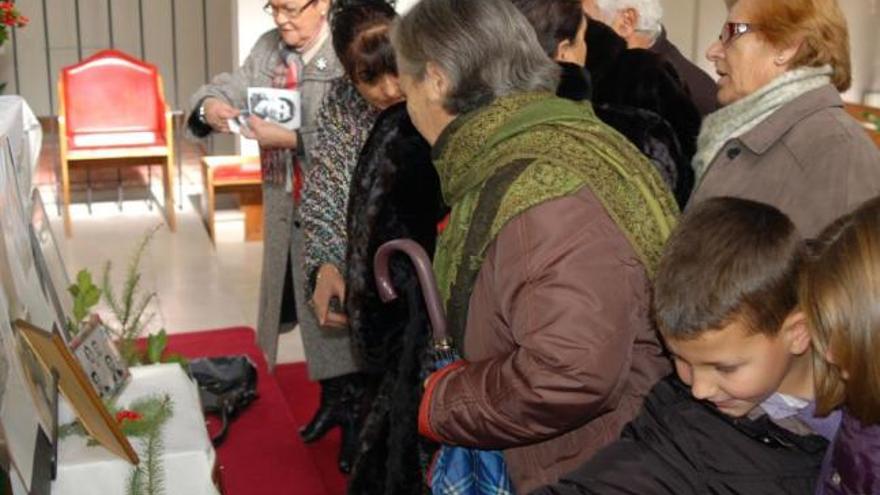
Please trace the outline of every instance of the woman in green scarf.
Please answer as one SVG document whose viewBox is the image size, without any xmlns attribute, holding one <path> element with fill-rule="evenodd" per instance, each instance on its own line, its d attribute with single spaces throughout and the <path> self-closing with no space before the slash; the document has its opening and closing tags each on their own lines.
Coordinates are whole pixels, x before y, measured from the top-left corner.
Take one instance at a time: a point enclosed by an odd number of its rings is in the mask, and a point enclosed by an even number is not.
<svg viewBox="0 0 880 495">
<path fill-rule="evenodd" d="M 392 38 L 408 110 L 417 129 L 431 143 L 446 202 L 452 207 L 450 221 L 439 241 L 435 269 L 455 344 L 465 359 L 432 375 L 427 382 L 419 417 L 421 433 L 443 443 L 503 451 L 518 494 L 555 480 L 614 438 L 637 411 L 651 385 L 670 370 L 649 317 L 650 279 L 677 213 L 674 200 L 649 162 L 627 140 L 597 120 L 590 106 L 555 98 L 558 66 L 544 54 L 528 21 L 506 0 L 422 0 L 393 27 Z"/>
</svg>

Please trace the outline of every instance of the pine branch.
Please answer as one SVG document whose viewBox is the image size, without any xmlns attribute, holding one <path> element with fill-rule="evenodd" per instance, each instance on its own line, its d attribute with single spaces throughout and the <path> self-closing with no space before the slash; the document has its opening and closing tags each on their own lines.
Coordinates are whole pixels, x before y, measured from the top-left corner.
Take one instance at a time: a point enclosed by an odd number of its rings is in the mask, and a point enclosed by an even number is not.
<svg viewBox="0 0 880 495">
<path fill-rule="evenodd" d="M 164 470 L 162 469 L 161 456 L 164 449 L 160 426 L 152 429 L 147 439 L 147 456 L 146 461 L 147 467 L 146 472 L 147 476 L 146 483 L 146 495 L 161 495 L 164 491 Z"/>
<path fill-rule="evenodd" d="M 139 270 L 141 261 L 148 245 L 162 224 L 158 224 L 146 233 L 137 247 L 127 269 L 126 281 L 122 298 L 124 302 L 126 321 L 127 322 L 132 310 L 140 281 L 141 277 Z"/>
<path fill-rule="evenodd" d="M 132 470 L 129 478 L 127 490 L 127 495 L 143 495 L 144 491 L 144 470 L 140 464 Z"/>
<path fill-rule="evenodd" d="M 111 281 L 110 274 L 112 267 L 112 263 L 108 260 L 104 266 L 102 277 L 102 291 L 105 299 L 115 319 L 121 323 L 120 318 L 122 311 L 117 298 Z M 119 338 L 121 338 L 121 328 L 107 327 Z"/>
</svg>

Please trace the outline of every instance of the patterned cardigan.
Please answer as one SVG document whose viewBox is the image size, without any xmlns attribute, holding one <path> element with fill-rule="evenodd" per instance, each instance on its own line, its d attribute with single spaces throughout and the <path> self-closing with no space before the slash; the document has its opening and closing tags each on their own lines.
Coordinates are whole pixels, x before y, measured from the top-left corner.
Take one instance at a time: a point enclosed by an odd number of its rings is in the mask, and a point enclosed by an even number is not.
<svg viewBox="0 0 880 495">
<path fill-rule="evenodd" d="M 312 165 L 305 178 L 300 213 L 304 231 L 304 266 L 307 279 L 307 292 L 311 294 L 318 268 L 327 263 L 335 265 L 343 273 L 347 242 L 346 217 L 351 178 L 363 146 L 379 113 L 378 109 L 371 106 L 358 92 L 349 78 L 344 76 L 333 81 L 317 117 L 318 132 L 312 155 Z"/>
</svg>

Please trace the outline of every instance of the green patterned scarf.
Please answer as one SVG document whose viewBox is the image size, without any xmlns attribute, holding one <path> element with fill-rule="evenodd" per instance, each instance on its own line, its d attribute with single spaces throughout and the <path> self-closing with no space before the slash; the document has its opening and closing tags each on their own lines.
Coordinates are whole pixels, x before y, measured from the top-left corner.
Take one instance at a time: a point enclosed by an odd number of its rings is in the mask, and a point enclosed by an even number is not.
<svg viewBox="0 0 880 495">
<path fill-rule="evenodd" d="M 675 221 L 677 210 L 674 199 L 651 164 L 623 137 L 599 121 L 590 105 L 561 99 L 547 93 L 521 93 L 496 99 L 492 104 L 459 117 L 444 130 L 433 151 L 446 203 L 452 207 L 449 224 L 439 239 L 434 265 L 440 293 L 447 311 L 450 337 L 461 352 L 471 292 L 488 247 L 505 224 L 520 213 L 543 202 L 572 194 L 587 186 L 625 234 L 651 276 L 655 272 L 664 243 Z"/>
</svg>

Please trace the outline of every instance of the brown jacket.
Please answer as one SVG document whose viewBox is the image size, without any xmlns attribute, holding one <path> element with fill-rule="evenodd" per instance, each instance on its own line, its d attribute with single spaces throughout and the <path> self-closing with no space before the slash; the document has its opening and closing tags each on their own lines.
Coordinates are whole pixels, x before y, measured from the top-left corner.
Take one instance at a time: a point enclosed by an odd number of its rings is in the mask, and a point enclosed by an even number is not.
<svg viewBox="0 0 880 495">
<path fill-rule="evenodd" d="M 649 316 L 650 288 L 646 271 L 623 234 L 588 188 L 577 193 L 533 207 L 509 222 L 489 248 L 471 296 L 464 346 L 467 363 L 429 385 L 423 405 L 429 434 L 449 443 L 503 450 L 517 494 L 557 480 L 559 476 L 574 469 L 604 445 L 615 439 L 624 425 L 634 417 L 651 386 L 670 370 Z"/>
<path fill-rule="evenodd" d="M 880 192 L 880 153 L 861 126 L 843 110 L 843 103 L 836 89 L 829 85 L 805 94 L 779 109 L 765 121 L 741 137 L 730 140 L 714 159 L 691 199 L 690 206 L 711 197 L 734 196 L 771 204 L 789 216 L 804 236 L 813 237 L 834 220 Z"/>
</svg>

